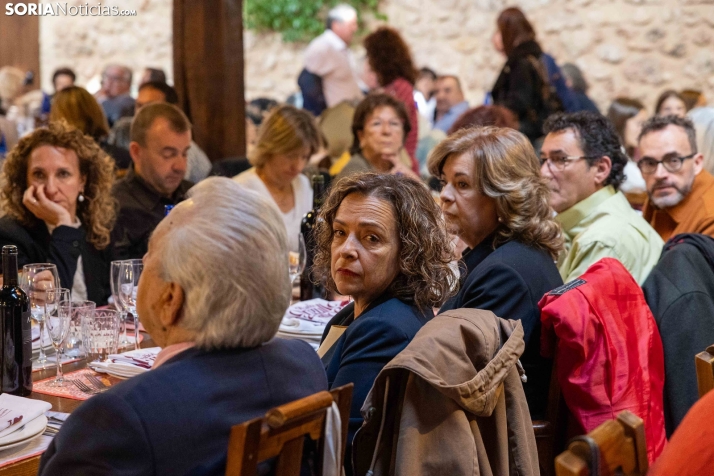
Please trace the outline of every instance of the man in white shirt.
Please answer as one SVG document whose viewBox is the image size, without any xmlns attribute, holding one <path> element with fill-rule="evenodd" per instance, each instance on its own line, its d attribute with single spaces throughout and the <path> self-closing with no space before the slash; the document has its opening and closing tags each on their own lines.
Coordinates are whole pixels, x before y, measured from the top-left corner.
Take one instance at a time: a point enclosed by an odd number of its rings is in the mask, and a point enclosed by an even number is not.
<svg viewBox="0 0 714 476">
<path fill-rule="evenodd" d="M 328 108 L 336 105 L 343 101 L 349 101 L 358 99 L 363 95 L 358 83 L 356 68 L 356 62 L 349 46 L 357 29 L 357 12 L 351 5 L 341 4 L 333 8 L 328 14 L 326 31 L 311 41 L 305 52 L 305 69 L 321 78 L 324 97 Z"/>
</svg>

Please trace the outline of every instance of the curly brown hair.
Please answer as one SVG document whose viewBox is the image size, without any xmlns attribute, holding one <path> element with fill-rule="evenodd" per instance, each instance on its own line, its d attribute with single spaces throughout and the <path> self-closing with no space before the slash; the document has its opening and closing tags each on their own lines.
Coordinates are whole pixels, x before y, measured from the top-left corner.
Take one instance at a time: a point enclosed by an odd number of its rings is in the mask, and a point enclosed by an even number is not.
<svg viewBox="0 0 714 476">
<path fill-rule="evenodd" d="M 38 220 L 22 203 L 23 195 L 27 188 L 27 174 L 29 158 L 34 149 L 44 145 L 64 148 L 74 151 L 78 157 L 81 176 L 87 178 L 83 194 L 86 200 L 78 203 L 77 214 L 87 232 L 87 240 L 98 249 L 104 249 L 110 242 L 110 234 L 116 218 L 116 202 L 111 193 L 114 177 L 114 162 L 96 143 L 91 137 L 72 127 L 63 120 L 38 129 L 21 139 L 8 155 L 3 165 L 2 182 L 0 186 L 0 205 L 6 214 L 26 226 L 34 225 Z"/>
<path fill-rule="evenodd" d="M 363 39 L 363 44 L 366 50 L 366 55 L 370 66 L 375 73 L 380 86 L 385 86 L 402 77 L 414 86 L 418 74 L 413 62 L 409 47 L 398 32 L 394 28 L 381 27 Z"/>
<path fill-rule="evenodd" d="M 436 177 L 441 177 L 447 158 L 454 156 L 467 155 L 474 163 L 474 179 L 483 194 L 495 200 L 497 213 L 500 221 L 494 242 L 495 246 L 514 240 L 547 251 L 555 260 L 563 247 L 563 239 L 560 225 L 555 221 L 549 204 L 550 190 L 540 173 L 540 163 L 530 142 L 525 135 L 513 129 L 488 126 L 457 131 L 439 144 L 431 153 L 428 159 L 429 172 Z"/>
<path fill-rule="evenodd" d="M 331 274 L 331 248 L 333 237 L 333 223 L 342 202 L 348 195 L 355 193 L 380 199 L 390 204 L 394 213 L 400 238 L 399 273 L 386 291 L 389 295 L 414 304 L 423 310 L 441 306 L 457 289 L 458 277 L 449 266 L 452 252 L 449 239 L 446 234 L 441 211 L 427 189 L 420 183 L 410 178 L 387 174 L 364 173 L 342 178 L 334 185 L 322 206 L 315 231 L 316 244 L 313 271 L 315 278 L 322 282 L 331 290 L 336 291 L 336 286 Z"/>
</svg>

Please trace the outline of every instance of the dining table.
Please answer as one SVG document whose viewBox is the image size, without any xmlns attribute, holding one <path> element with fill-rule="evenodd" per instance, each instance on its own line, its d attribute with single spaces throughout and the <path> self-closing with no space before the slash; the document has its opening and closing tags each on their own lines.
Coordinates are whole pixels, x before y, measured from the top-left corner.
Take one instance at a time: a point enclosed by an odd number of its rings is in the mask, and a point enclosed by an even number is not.
<svg viewBox="0 0 714 476">
<path fill-rule="evenodd" d="M 33 457 L 20 461 L 4 467 L 0 468 L 0 476 L 33 476 L 37 475 L 41 454 Z M 71 413 L 83 403 L 84 401 L 32 392 L 29 398 L 38 400 L 42 400 L 52 405 L 51 411 L 67 413 Z M 56 367 L 52 364 L 48 364 L 47 368 L 33 372 L 33 382 L 39 381 L 54 377 L 56 373 Z M 74 362 L 64 364 L 62 368 L 65 374 L 86 368 L 88 364 L 87 359 L 81 359 Z M 144 338 L 141 342 L 141 348 L 147 348 L 154 347 L 155 344 L 148 334 L 141 332 Z"/>
</svg>

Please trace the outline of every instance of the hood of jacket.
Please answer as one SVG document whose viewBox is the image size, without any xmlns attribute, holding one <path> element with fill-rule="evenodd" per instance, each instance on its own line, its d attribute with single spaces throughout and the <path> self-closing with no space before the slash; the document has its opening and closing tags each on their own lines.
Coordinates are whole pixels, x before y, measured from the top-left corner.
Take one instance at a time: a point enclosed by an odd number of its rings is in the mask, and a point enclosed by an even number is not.
<svg viewBox="0 0 714 476">
<path fill-rule="evenodd" d="M 388 372 L 394 369 L 405 369 L 417 375 L 446 397 L 457 403 L 464 411 L 479 416 L 490 416 L 498 402 L 498 398 L 503 390 L 503 383 L 512 367 L 519 366 L 518 360 L 525 348 L 523 327 L 520 321 L 500 319 L 489 311 L 469 309 L 455 309 L 436 316 L 419 331 L 410 344 L 387 365 L 382 372 Z M 368 395 L 363 412 L 371 399 Z"/>
</svg>

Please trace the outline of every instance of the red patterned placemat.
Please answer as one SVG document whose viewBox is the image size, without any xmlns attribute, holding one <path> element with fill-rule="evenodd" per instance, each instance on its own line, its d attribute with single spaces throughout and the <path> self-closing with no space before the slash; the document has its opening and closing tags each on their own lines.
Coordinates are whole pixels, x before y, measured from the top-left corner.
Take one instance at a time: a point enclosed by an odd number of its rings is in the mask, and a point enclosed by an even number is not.
<svg viewBox="0 0 714 476">
<path fill-rule="evenodd" d="M 55 378 L 54 376 L 50 378 L 39 381 L 33 383 L 33 392 L 49 395 L 78 400 L 85 400 L 93 396 L 79 390 L 76 386 L 66 380 L 81 380 L 91 388 L 95 388 L 84 377 L 90 375 L 94 376 L 100 379 L 105 385 L 110 386 L 122 381 L 122 379 L 98 373 L 89 368 L 85 368 L 80 370 L 64 374 L 65 381 L 65 385 L 61 387 L 56 387 L 49 385 Z"/>
</svg>

